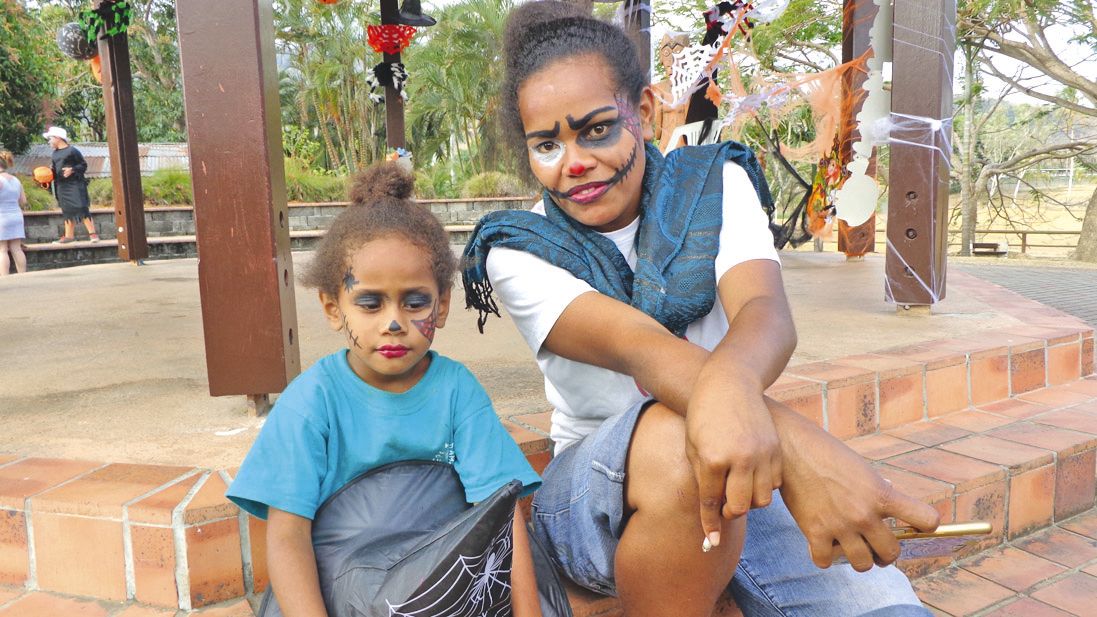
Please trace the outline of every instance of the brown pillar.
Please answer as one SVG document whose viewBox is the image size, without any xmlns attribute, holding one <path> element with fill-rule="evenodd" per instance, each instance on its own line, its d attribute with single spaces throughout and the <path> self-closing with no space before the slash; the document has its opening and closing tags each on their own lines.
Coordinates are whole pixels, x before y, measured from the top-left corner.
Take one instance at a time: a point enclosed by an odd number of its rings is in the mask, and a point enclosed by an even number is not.
<svg viewBox="0 0 1097 617">
<path fill-rule="evenodd" d="M 887 229 L 886 295 L 900 305 L 930 305 L 945 297 L 949 172 L 952 105 L 952 75 L 955 38 L 956 0 L 894 0 L 892 117 L 902 119 L 909 129 L 892 131 Z"/>
<path fill-rule="evenodd" d="M 389 148 L 405 148 L 405 122 L 404 101 L 397 91 L 393 88 L 385 86 L 386 137 L 386 143 Z M 396 24 L 399 10 L 397 0 L 381 0 L 381 24 Z M 399 53 L 395 54 L 383 53 L 383 59 L 384 63 L 393 63 L 402 61 Z"/>
<path fill-rule="evenodd" d="M 848 63 L 864 54 L 870 47 L 870 31 L 879 8 L 872 0 L 845 0 L 843 16 L 842 63 Z M 852 143 L 860 138 L 856 116 L 860 113 L 865 96 L 863 88 L 867 75 L 860 71 L 846 71 L 842 84 L 843 91 L 839 135 L 840 157 L 844 168 L 853 158 Z M 875 212 L 861 225 L 851 227 L 843 219 L 838 219 L 838 250 L 844 252 L 848 258 L 862 256 L 869 252 L 874 252 L 875 236 Z M 875 149 L 865 172 L 869 177 L 876 173 Z"/>
<path fill-rule="evenodd" d="M 184 0 L 176 3 L 199 257 L 199 278 L 208 375 L 211 396 L 244 394 L 259 402 L 266 393 L 281 391 L 300 370 L 300 364 L 285 189 L 278 83 L 275 63 L 272 0 Z"/>
<path fill-rule="evenodd" d="M 121 33 L 112 37 L 100 39 L 98 43 L 102 72 L 102 84 L 110 161 L 118 255 L 121 260 L 135 262 L 148 257 L 140 167 L 127 34 Z M 97 8 L 114 0 L 97 0 L 92 7 Z"/>
</svg>

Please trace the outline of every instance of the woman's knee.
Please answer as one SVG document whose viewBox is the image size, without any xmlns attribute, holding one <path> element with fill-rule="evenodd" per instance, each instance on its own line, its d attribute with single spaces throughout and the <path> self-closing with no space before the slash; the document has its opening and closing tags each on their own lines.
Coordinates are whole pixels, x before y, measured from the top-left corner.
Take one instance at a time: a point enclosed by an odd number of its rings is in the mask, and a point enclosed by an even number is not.
<svg viewBox="0 0 1097 617">
<path fill-rule="evenodd" d="M 644 507 L 667 508 L 678 511 L 695 511 L 697 500 L 696 480 L 685 450 L 686 429 L 683 417 L 661 404 L 655 403 L 645 411 L 638 422 L 630 445 L 627 478 L 628 485 L 627 494 L 629 507 L 635 510 Z"/>
</svg>

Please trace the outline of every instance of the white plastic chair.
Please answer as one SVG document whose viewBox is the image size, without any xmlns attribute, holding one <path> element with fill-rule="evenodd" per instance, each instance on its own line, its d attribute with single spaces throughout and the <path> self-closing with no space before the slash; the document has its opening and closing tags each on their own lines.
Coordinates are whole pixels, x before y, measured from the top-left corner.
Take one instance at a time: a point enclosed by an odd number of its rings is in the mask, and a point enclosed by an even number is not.
<svg viewBox="0 0 1097 617">
<path fill-rule="evenodd" d="M 703 145 L 715 143 L 719 140 L 719 121 L 714 119 L 712 122 L 712 129 L 703 141 L 699 142 L 699 138 L 703 129 L 705 122 L 701 121 L 691 123 L 680 126 L 673 131 L 667 143 L 663 145 L 663 154 L 665 155 L 677 148 L 684 145 Z"/>
</svg>

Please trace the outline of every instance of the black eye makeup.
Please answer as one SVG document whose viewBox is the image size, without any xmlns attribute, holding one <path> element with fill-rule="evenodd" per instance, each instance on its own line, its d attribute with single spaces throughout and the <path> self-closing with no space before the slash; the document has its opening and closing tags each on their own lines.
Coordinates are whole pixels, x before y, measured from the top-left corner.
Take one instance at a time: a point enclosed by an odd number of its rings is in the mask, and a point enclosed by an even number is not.
<svg viewBox="0 0 1097 617">
<path fill-rule="evenodd" d="M 355 305 L 368 310 L 375 310 L 380 308 L 382 304 L 382 298 L 380 294 L 370 293 L 364 293 L 355 297 L 353 301 Z"/>
<path fill-rule="evenodd" d="M 404 296 L 404 305 L 411 310 L 420 310 L 433 304 L 434 299 L 432 295 L 424 292 L 410 292 Z"/>
<path fill-rule="evenodd" d="M 598 148 L 613 147 L 620 139 L 622 132 L 622 124 L 617 118 L 596 123 L 590 126 L 581 133 L 577 140 L 583 147 Z"/>
</svg>

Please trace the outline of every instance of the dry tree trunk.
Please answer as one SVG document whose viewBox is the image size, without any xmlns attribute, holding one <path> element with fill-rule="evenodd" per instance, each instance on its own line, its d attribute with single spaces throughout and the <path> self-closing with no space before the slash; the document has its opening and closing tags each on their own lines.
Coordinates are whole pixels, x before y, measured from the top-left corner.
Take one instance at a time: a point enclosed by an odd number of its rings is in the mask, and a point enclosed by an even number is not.
<svg viewBox="0 0 1097 617">
<path fill-rule="evenodd" d="M 1077 247 L 1074 253 L 1074 259 L 1079 261 L 1092 262 L 1097 262 L 1097 189 L 1095 189 L 1089 200 L 1084 217 L 1082 228 Z"/>
</svg>

